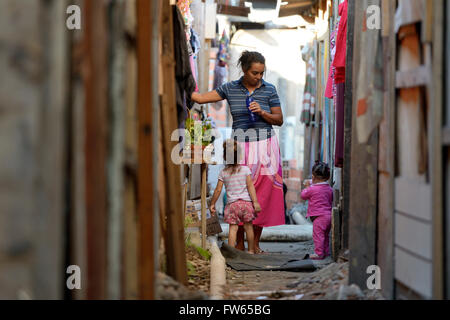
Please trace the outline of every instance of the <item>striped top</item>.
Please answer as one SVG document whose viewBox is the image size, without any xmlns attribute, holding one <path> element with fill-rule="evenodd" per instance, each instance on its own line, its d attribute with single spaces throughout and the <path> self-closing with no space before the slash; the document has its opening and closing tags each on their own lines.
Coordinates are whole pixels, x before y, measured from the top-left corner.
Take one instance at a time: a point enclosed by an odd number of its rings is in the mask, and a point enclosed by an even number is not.
<svg viewBox="0 0 450 320">
<path fill-rule="evenodd" d="M 248 191 L 246 182 L 247 176 L 251 175 L 250 169 L 246 166 L 241 166 L 239 171 L 231 176 L 231 170 L 227 170 L 223 169 L 220 173 L 218 179 L 224 183 L 226 191 L 227 205 L 240 200 L 247 201 L 252 201 Z"/>
<path fill-rule="evenodd" d="M 233 119 L 233 131 L 241 129 L 245 132 L 249 129 L 255 128 L 257 139 L 251 139 L 250 141 L 259 141 L 261 130 L 267 129 L 267 138 L 270 138 L 273 134 L 272 129 L 273 129 L 272 125 L 268 123 L 260 117 L 257 117 L 258 121 L 254 123 L 250 122 L 248 111 L 246 104 L 246 98 L 249 93 L 248 89 L 242 84 L 243 78 L 242 76 L 239 80 L 229 82 L 217 88 L 216 91 L 222 98 L 227 100 L 230 107 L 230 111 Z M 271 113 L 271 108 L 276 107 L 282 107 L 275 86 L 267 82 L 262 79 L 262 85 L 253 92 L 252 96 L 256 102 L 260 104 L 262 110 Z M 261 140 L 264 140 L 264 136 L 262 136 Z"/>
</svg>

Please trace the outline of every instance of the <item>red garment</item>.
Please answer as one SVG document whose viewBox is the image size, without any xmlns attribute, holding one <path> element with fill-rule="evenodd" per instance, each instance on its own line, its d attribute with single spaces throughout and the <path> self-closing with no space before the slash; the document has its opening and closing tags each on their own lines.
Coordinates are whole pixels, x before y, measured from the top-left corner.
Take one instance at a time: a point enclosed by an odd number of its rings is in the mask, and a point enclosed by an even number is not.
<svg viewBox="0 0 450 320">
<path fill-rule="evenodd" d="M 345 82 L 346 51 L 347 33 L 348 9 L 348 0 L 345 0 L 339 7 L 339 12 L 341 19 L 339 25 L 339 29 L 336 42 L 336 54 L 333 62 L 333 66 L 336 67 L 335 84 Z"/>
</svg>

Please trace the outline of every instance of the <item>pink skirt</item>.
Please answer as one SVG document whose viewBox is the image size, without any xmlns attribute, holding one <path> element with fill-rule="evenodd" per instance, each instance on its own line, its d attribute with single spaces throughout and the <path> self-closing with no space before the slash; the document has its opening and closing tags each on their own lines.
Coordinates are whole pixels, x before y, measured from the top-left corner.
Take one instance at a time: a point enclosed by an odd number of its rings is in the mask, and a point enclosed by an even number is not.
<svg viewBox="0 0 450 320">
<path fill-rule="evenodd" d="M 248 166 L 252 173 L 252 179 L 255 187 L 258 200 L 262 210 L 253 222 L 254 225 L 261 227 L 269 227 L 283 225 L 285 224 L 285 212 L 283 186 L 281 154 L 277 137 L 275 135 L 271 138 L 266 140 L 253 142 L 238 142 L 243 150 L 245 150 L 245 158 L 242 163 Z"/>
</svg>

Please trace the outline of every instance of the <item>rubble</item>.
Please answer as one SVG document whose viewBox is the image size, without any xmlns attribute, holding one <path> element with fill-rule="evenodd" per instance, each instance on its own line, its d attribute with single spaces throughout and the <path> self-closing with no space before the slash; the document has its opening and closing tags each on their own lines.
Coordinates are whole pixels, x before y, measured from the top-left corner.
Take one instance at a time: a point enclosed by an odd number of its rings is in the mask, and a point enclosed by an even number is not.
<svg viewBox="0 0 450 320">
<path fill-rule="evenodd" d="M 156 281 L 156 300 L 208 300 L 208 295 L 201 291 L 192 291 L 187 288 L 169 276 L 163 273 L 158 273 Z"/>
</svg>

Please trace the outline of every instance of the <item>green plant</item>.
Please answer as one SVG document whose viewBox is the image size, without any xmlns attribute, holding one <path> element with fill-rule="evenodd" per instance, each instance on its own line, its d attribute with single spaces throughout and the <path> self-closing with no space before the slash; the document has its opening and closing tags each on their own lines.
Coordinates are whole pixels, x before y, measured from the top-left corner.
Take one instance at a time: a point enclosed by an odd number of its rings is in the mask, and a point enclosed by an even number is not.
<svg viewBox="0 0 450 320">
<path fill-rule="evenodd" d="M 195 248 L 200 255 L 206 260 L 210 260 L 211 258 L 211 253 L 207 250 L 197 246 L 195 246 Z"/>
<path fill-rule="evenodd" d="M 187 274 L 190 278 L 191 277 L 196 275 L 196 269 L 194 265 L 191 263 L 193 262 L 187 261 Z"/>
<path fill-rule="evenodd" d="M 186 120 L 185 127 L 185 131 L 186 145 L 202 146 L 205 147 L 212 143 L 212 139 L 212 132 L 211 134 L 212 128 L 211 122 L 208 118 L 202 121 L 190 117 Z"/>
</svg>

